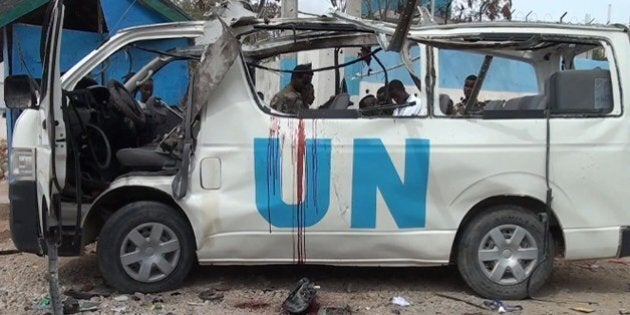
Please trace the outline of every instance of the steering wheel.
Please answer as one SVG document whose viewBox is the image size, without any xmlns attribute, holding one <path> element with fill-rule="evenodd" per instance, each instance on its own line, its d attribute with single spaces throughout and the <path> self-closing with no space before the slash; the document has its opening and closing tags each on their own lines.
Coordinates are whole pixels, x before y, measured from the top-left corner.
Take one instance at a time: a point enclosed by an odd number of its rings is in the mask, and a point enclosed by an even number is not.
<svg viewBox="0 0 630 315">
<path fill-rule="evenodd" d="M 93 159 L 99 169 L 106 170 L 111 164 L 112 152 L 111 145 L 104 131 L 97 126 L 89 123 L 85 126 L 89 129 L 86 130 L 88 134 L 88 146 Z M 94 131 L 97 137 L 103 141 L 103 146 L 98 145 L 94 145 L 91 141 L 91 136 L 95 134 L 89 130 Z M 99 155 L 104 156 L 104 161 L 101 162 L 98 157 Z"/>
<path fill-rule="evenodd" d="M 108 89 L 110 93 L 110 99 L 114 106 L 116 108 L 136 124 L 141 126 L 146 123 L 146 118 L 144 113 L 142 109 L 139 104 L 131 94 L 125 87 L 121 82 L 114 80 L 110 80 L 108 84 Z"/>
</svg>

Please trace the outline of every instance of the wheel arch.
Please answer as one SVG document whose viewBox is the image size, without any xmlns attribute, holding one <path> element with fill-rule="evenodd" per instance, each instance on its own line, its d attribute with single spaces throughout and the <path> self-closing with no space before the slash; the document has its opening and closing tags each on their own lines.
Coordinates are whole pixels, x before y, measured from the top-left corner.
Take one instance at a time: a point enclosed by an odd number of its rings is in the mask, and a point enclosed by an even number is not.
<svg viewBox="0 0 630 315">
<path fill-rule="evenodd" d="M 489 197 L 477 203 L 468 211 L 459 224 L 451 249 L 450 258 L 450 264 L 455 263 L 457 259 L 458 249 L 459 242 L 463 236 L 463 232 L 472 219 L 495 206 L 504 205 L 515 205 L 520 206 L 536 214 L 544 213 L 547 205 L 542 201 L 536 198 L 529 196 L 501 195 Z M 564 234 L 558 218 L 553 210 L 554 209 L 550 209 L 551 217 L 549 218 L 550 222 L 550 230 L 556 245 L 556 251 L 564 257 L 565 245 Z"/>
<path fill-rule="evenodd" d="M 194 235 L 194 230 L 189 218 L 185 212 L 168 193 L 155 188 L 143 186 L 122 186 L 111 190 L 100 196 L 90 208 L 83 221 L 83 245 L 94 242 L 101 231 L 108 218 L 126 204 L 142 201 L 153 201 L 162 203 L 174 209 L 176 213 L 184 218 Z"/>
</svg>

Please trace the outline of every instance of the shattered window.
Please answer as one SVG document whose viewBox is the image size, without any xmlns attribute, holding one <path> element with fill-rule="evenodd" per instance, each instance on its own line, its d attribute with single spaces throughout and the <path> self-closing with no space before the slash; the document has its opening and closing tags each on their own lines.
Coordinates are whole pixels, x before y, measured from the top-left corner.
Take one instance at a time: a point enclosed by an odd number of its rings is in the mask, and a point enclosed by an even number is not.
<svg viewBox="0 0 630 315">
<path fill-rule="evenodd" d="M 342 47 L 303 51 L 291 54 L 285 54 L 261 60 L 254 67 L 254 88 L 261 103 L 272 110 L 285 114 L 296 115 L 300 112 L 320 110 L 324 118 L 328 112 L 322 110 L 341 110 L 354 111 L 357 117 L 393 117 L 397 107 L 413 107 L 406 103 L 422 105 L 420 91 L 415 84 L 399 53 L 382 51 L 376 46 L 365 46 L 361 47 Z M 416 45 L 410 50 L 412 70 L 416 73 L 420 71 L 419 50 Z M 397 95 L 386 89 L 386 82 L 397 84 L 402 90 L 402 95 Z M 426 115 L 426 107 L 414 115 Z"/>
<path fill-rule="evenodd" d="M 539 93 L 538 82 L 535 69 L 531 64 L 519 60 L 496 57 L 488 58 L 481 54 L 457 50 L 439 49 L 438 79 L 436 93 L 438 97 L 434 112 L 438 116 L 458 117 L 474 115 L 481 115 L 485 109 L 493 110 L 504 107 L 507 102 L 511 106 L 523 97 L 535 98 Z M 479 82 L 477 99 L 466 108 L 469 99 L 473 93 L 474 87 Z M 482 71 L 485 64 L 487 71 L 483 77 Z M 518 110 L 518 106 L 509 108 Z"/>
<path fill-rule="evenodd" d="M 572 44 L 565 47 L 560 61 L 560 71 L 550 75 L 545 84 L 545 90 L 552 114 L 565 115 L 594 116 L 611 113 L 614 107 L 612 79 L 607 53 L 603 45 Z"/>
<path fill-rule="evenodd" d="M 134 43 L 125 47 L 113 54 L 105 61 L 93 69 L 85 80 L 90 79 L 100 85 L 107 86 L 110 80 L 125 82 L 157 56 L 159 56 L 159 52 L 166 52 L 189 45 L 188 40 L 182 39 L 170 39 L 168 40 L 160 40 L 142 41 Z M 189 78 L 189 66 L 187 61 L 182 60 L 178 60 L 169 63 L 158 71 L 154 72 L 151 79 L 154 91 L 159 93 L 159 97 L 167 103 L 173 105 L 179 104 L 182 99 L 187 87 L 187 84 L 171 84 L 174 82 L 188 82 Z M 138 93 L 136 90 L 130 92 Z"/>
</svg>

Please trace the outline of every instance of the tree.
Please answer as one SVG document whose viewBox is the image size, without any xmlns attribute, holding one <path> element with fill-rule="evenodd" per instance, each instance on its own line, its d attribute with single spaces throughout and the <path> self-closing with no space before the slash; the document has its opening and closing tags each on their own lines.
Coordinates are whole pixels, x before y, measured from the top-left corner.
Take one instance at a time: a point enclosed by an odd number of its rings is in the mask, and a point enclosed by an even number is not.
<svg viewBox="0 0 630 315">
<path fill-rule="evenodd" d="M 220 4 L 223 0 L 173 0 L 175 4 L 181 8 L 195 20 L 201 20 L 206 19 L 205 15 L 214 7 Z M 279 16 L 280 9 L 279 0 L 270 1 L 264 0 L 253 1 L 253 7 L 255 11 L 260 13 L 262 8 L 262 13 L 260 16 L 263 18 L 270 18 Z"/>
<path fill-rule="evenodd" d="M 603 47 L 598 47 L 594 49 L 592 53 L 592 59 L 595 60 L 606 61 L 607 59 L 606 53 Z"/>
<path fill-rule="evenodd" d="M 175 5 L 176 4 L 195 20 L 204 19 L 204 14 L 208 12 L 210 9 L 220 2 L 220 0 L 174 0 Z"/>
<path fill-rule="evenodd" d="M 511 20 L 512 16 L 512 0 L 453 0 L 451 3 L 451 19 L 456 22 L 468 22 L 489 20 L 494 21 L 500 19 Z"/>
</svg>

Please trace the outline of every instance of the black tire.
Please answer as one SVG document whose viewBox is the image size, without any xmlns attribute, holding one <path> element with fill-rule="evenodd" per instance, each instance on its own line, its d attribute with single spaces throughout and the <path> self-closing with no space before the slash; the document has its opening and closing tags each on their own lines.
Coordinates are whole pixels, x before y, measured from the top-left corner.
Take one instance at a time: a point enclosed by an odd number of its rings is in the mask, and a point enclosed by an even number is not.
<svg viewBox="0 0 630 315">
<path fill-rule="evenodd" d="M 164 204 L 150 201 L 142 201 L 128 204 L 113 214 L 106 222 L 100 234 L 97 249 L 97 253 L 101 272 L 106 283 L 121 292 L 129 293 L 138 292 L 148 293 L 172 290 L 178 287 L 187 276 L 196 260 L 194 235 L 187 220 L 174 209 Z M 130 255 L 136 255 L 130 261 L 139 259 L 135 257 L 145 256 L 136 262 L 123 264 L 123 253 L 128 259 Z M 163 263 L 159 266 L 147 257 L 147 255 L 166 264 L 171 270 L 166 272 Z M 134 279 L 133 275 L 139 278 L 147 275 L 143 267 L 150 269 L 145 282 L 141 279 Z M 133 236 L 143 236 L 142 240 L 147 243 L 138 246 L 137 239 Z M 157 237 L 151 236 L 154 231 Z"/>
<path fill-rule="evenodd" d="M 527 298 L 541 288 L 551 276 L 555 247 L 550 233 L 548 237 L 547 256 L 544 260 L 544 225 L 534 213 L 523 207 L 512 205 L 502 205 L 493 207 L 477 215 L 465 226 L 457 248 L 457 264 L 461 275 L 467 284 L 478 294 L 485 298 L 505 300 L 515 300 Z M 517 231 L 521 240 L 518 244 L 510 243 Z M 495 243 L 495 238 L 499 239 L 503 237 L 505 242 L 499 241 Z M 480 258 L 481 249 L 485 254 Z M 519 247 L 516 251 L 512 246 Z M 519 259 L 524 256 L 528 258 Z M 493 260 L 498 255 L 497 260 Z"/>
</svg>

